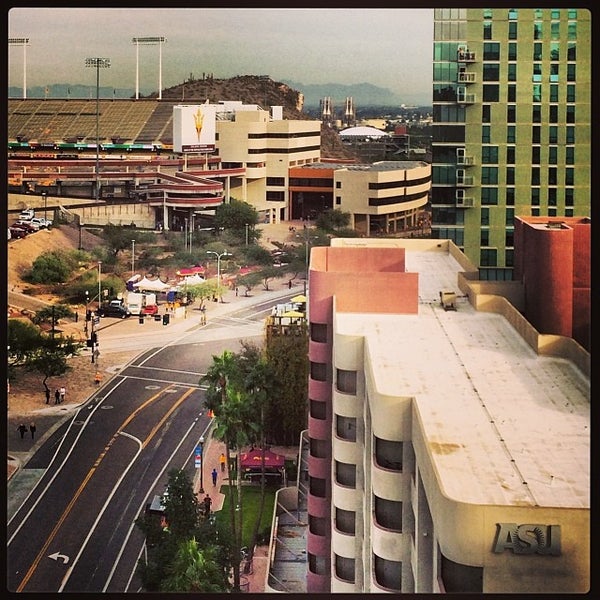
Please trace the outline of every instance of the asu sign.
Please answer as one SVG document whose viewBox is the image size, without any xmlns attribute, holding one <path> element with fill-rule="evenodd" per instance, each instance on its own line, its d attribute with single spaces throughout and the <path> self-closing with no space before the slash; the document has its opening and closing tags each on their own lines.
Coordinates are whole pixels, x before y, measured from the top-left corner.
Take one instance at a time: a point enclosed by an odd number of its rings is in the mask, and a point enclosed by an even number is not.
<svg viewBox="0 0 600 600">
<path fill-rule="evenodd" d="M 512 550 L 514 554 L 529 554 L 552 555 L 557 556 L 561 554 L 561 537 L 560 525 L 526 524 L 518 525 L 514 523 L 497 523 L 497 530 L 493 550 L 494 553 L 501 553 L 507 550 Z"/>
<path fill-rule="evenodd" d="M 216 141 L 216 106 L 208 104 L 200 105 L 177 105 L 173 107 L 173 151 L 181 153 L 205 153 L 214 152 Z"/>
</svg>

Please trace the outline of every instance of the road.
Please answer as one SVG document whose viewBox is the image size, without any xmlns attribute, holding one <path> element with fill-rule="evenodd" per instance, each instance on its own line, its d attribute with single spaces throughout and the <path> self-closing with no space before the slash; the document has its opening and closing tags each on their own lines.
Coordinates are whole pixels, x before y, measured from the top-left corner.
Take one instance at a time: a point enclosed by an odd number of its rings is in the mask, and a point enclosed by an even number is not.
<svg viewBox="0 0 600 600">
<path fill-rule="evenodd" d="M 201 436 L 207 434 L 211 422 L 203 408 L 204 392 L 198 382 L 216 355 L 227 349 L 239 351 L 239 339 L 261 342 L 264 328 L 263 320 L 273 305 L 294 294 L 288 292 L 245 299 L 231 306 L 214 307 L 210 321 L 202 326 L 195 314 L 166 327 L 154 321 L 140 325 L 131 320 L 102 319 L 99 334 L 102 348 L 140 349 L 140 354 L 101 388 L 48 438 L 26 465 L 27 470 L 35 470 L 39 475 L 34 488 L 9 514 L 7 534 L 7 588 L 13 592 L 140 592 L 140 584 L 135 574 L 136 564 L 144 549 L 143 536 L 134 523 L 155 494 L 163 494 L 171 468 L 185 469 L 192 480 L 194 473 L 194 451 Z"/>
</svg>

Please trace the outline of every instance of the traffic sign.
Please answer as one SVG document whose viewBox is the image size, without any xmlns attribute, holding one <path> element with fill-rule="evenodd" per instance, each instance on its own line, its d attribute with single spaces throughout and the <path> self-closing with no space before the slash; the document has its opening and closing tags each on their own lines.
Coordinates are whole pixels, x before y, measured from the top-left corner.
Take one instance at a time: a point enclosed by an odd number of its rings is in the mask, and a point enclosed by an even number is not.
<svg viewBox="0 0 600 600">
<path fill-rule="evenodd" d="M 195 452 L 196 456 L 202 456 L 202 446 L 198 446 L 195 448 Z"/>
<path fill-rule="evenodd" d="M 196 456 L 195 459 L 195 468 L 201 468 L 201 463 L 202 465 L 201 458 L 197 456 Z"/>
</svg>

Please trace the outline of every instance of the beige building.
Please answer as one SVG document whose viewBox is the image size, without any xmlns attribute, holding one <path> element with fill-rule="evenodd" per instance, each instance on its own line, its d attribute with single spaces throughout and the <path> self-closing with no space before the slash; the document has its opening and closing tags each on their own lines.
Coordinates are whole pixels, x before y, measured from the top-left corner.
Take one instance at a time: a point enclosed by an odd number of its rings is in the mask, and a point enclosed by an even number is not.
<svg viewBox="0 0 600 600">
<path fill-rule="evenodd" d="M 539 334 L 516 309 L 523 299 L 520 285 L 506 282 L 506 299 L 498 282 L 477 282 L 476 270 L 452 242 L 437 240 L 397 240 L 333 239 L 331 247 L 314 248 L 311 253 L 308 314 L 310 325 L 309 419 L 307 573 L 307 592 L 402 593 L 585 593 L 590 585 L 590 355 L 571 338 Z M 446 290 L 453 301 L 442 307 L 440 292 Z"/>
</svg>

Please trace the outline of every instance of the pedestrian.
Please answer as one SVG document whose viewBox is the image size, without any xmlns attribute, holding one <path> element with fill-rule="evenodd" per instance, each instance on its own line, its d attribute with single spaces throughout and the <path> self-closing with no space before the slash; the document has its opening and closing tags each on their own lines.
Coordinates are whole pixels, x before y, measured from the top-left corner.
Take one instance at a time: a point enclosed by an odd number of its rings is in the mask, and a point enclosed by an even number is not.
<svg viewBox="0 0 600 600">
<path fill-rule="evenodd" d="M 101 373 L 98 371 L 97 371 L 94 378 L 95 384 L 98 385 L 100 384 L 102 377 Z"/>
<path fill-rule="evenodd" d="M 289 280 L 288 283 L 288 289 L 291 289 L 292 285 L 292 280 Z"/>
<path fill-rule="evenodd" d="M 217 481 L 218 473 L 216 468 L 213 468 L 211 475 L 212 475 L 213 486 L 216 486 Z"/>
<path fill-rule="evenodd" d="M 24 436 L 27 430 L 27 427 L 23 423 L 19 425 L 17 429 L 19 431 L 21 439 L 24 439 Z"/>
<path fill-rule="evenodd" d="M 51 395 L 50 389 L 48 388 L 46 388 L 45 392 L 46 400 L 46 404 L 49 404 Z"/>
<path fill-rule="evenodd" d="M 212 500 L 209 495 L 207 493 L 203 500 L 204 508 L 205 515 L 208 516 L 210 515 Z"/>
<path fill-rule="evenodd" d="M 221 468 L 221 472 L 225 472 L 226 462 L 226 458 L 224 453 L 221 453 L 219 460 Z"/>
<path fill-rule="evenodd" d="M 60 393 L 60 398 L 59 403 L 63 403 L 65 399 L 66 391 L 66 390 L 64 386 L 62 386 L 59 391 Z"/>
<path fill-rule="evenodd" d="M 31 438 L 33 441 L 36 430 L 36 426 L 34 422 L 31 422 L 29 429 L 31 434 Z"/>
<path fill-rule="evenodd" d="M 55 394 L 55 404 L 59 404 L 60 400 L 60 393 L 59 389 L 56 389 Z"/>
<path fill-rule="evenodd" d="M 235 295 L 238 296 L 238 288 L 239 287 L 235 286 Z"/>
</svg>

